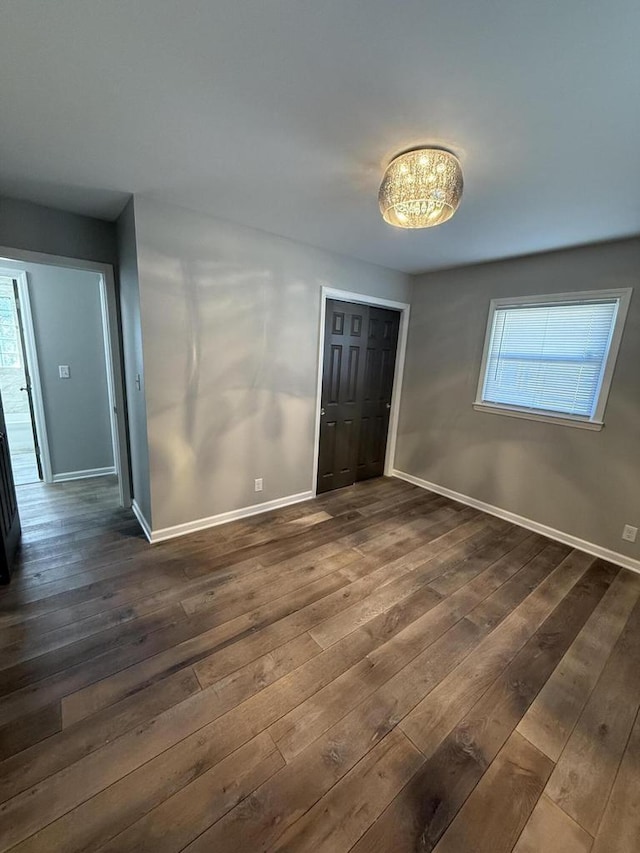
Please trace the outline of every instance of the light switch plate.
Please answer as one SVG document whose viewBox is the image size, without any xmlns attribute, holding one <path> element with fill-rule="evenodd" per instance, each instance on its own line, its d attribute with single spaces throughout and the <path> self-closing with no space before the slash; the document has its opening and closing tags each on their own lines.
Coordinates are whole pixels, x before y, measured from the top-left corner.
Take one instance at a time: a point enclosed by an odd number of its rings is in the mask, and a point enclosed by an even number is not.
<svg viewBox="0 0 640 853">
<path fill-rule="evenodd" d="M 59 378 L 70 378 L 70 369 L 69 365 L 59 365 Z"/>
</svg>

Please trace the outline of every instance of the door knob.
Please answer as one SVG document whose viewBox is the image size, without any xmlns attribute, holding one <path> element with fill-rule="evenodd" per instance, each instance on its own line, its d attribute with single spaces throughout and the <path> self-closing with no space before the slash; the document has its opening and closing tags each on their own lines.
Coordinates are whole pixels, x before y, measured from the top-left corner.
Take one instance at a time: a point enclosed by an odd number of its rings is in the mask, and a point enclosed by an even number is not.
<svg viewBox="0 0 640 853">
<path fill-rule="evenodd" d="M 390 403 L 386 403 L 386 409 L 390 411 L 391 405 Z"/>
<path fill-rule="evenodd" d="M 325 414 L 325 409 L 323 408 L 321 408 L 320 412 L 321 416 L 324 416 Z"/>
</svg>

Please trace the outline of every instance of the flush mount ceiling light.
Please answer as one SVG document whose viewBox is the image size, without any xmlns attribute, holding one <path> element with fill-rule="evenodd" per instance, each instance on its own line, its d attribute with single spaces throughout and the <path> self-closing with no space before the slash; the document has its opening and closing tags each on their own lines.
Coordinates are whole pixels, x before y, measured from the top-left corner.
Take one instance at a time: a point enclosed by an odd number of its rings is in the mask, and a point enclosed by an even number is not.
<svg viewBox="0 0 640 853">
<path fill-rule="evenodd" d="M 462 195 L 463 181 L 461 166 L 458 158 L 444 149 L 424 148 L 398 155 L 387 167 L 379 192 L 379 205 L 384 220 L 391 225 L 411 229 L 427 228 L 441 224 L 451 218 L 457 209 Z"/>
</svg>

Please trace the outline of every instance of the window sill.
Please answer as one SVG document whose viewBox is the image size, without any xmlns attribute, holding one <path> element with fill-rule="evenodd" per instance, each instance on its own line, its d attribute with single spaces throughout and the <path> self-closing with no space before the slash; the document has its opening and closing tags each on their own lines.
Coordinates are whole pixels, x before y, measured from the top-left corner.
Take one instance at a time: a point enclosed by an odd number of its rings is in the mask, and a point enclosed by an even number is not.
<svg viewBox="0 0 640 853">
<path fill-rule="evenodd" d="M 500 415 L 550 423 L 561 426 L 566 426 L 595 431 L 601 431 L 605 423 L 597 421 L 589 421 L 582 419 L 569 416 L 556 415 L 543 413 L 480 402 L 473 403 L 473 408 L 477 411 Z"/>
</svg>

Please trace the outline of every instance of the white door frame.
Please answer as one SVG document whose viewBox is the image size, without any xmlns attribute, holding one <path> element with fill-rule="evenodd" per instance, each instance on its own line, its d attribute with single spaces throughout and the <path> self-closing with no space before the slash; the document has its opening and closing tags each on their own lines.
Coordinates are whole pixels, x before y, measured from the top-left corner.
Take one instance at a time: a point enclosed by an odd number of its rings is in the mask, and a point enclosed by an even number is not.
<svg viewBox="0 0 640 853">
<path fill-rule="evenodd" d="M 114 464 L 118 479 L 121 507 L 131 506 L 131 493 L 124 398 L 123 369 L 120 351 L 117 299 L 113 266 L 108 264 L 0 246 L 0 266 L 3 260 L 15 262 L 34 263 L 93 272 L 101 276 L 100 286 L 104 335 L 104 344 L 107 373 L 107 381 L 110 403 Z M 41 411 L 45 433 L 38 438 L 43 439 L 43 474 L 51 476 L 51 467 L 44 423 L 44 412 Z M 41 401 L 39 374 L 34 372 L 32 379 L 38 379 L 38 397 Z M 26 325 L 31 326 L 31 313 L 27 310 L 28 318 Z M 37 368 L 37 359 L 32 358 L 31 368 Z M 10 273 L 20 281 L 18 270 Z M 49 470 L 45 470 L 45 455 Z M 25 308 L 30 308 L 27 301 Z"/>
<path fill-rule="evenodd" d="M 353 292 L 322 286 L 318 346 L 317 388 L 316 395 L 314 443 L 312 479 L 313 496 L 317 496 L 317 480 L 319 461 L 320 418 L 324 356 L 324 346 L 327 300 L 335 300 L 392 309 L 400 312 L 400 320 L 388 431 L 384 470 L 385 476 L 391 476 L 394 466 L 402 385 L 406 355 L 410 308 L 410 304 L 372 296 L 362 293 Z"/>
</svg>

